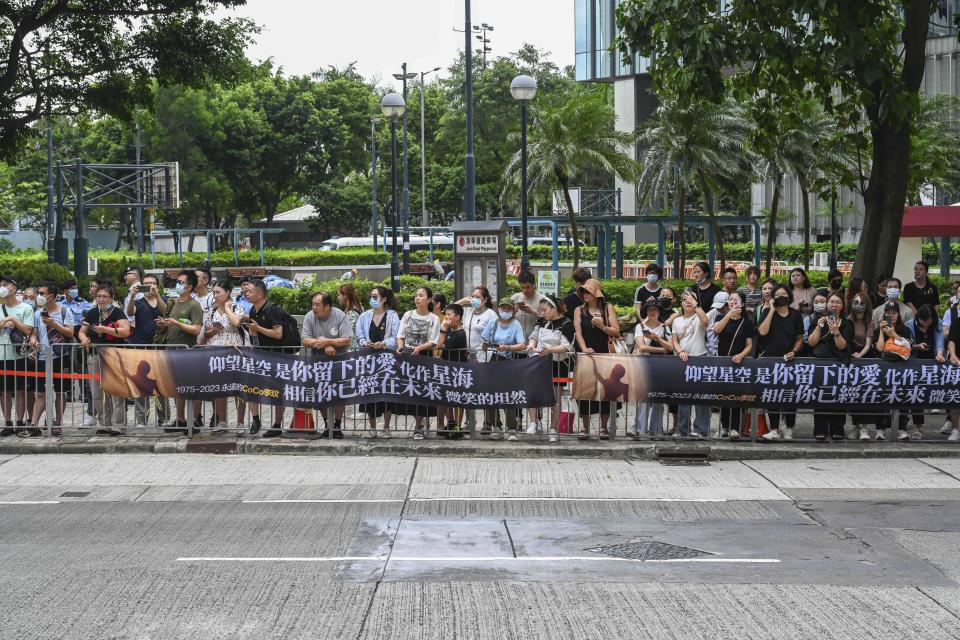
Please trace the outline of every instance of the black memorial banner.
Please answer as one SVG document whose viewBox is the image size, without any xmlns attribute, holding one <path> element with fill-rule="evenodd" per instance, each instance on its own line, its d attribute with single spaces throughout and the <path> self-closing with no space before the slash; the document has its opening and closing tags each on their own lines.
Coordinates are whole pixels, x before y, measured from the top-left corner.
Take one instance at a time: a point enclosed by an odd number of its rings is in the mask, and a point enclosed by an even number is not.
<svg viewBox="0 0 960 640">
<path fill-rule="evenodd" d="M 573 396 L 580 400 L 647 401 L 674 404 L 701 404 L 779 409 L 794 407 L 815 407 L 850 410 L 921 407 L 960 407 L 960 367 L 928 360 L 917 360 L 894 363 L 880 360 L 858 360 L 845 363 L 820 359 L 799 359 L 789 362 L 773 358 L 745 359 L 739 364 L 733 364 L 729 358 L 692 357 L 685 363 L 679 357 L 626 355 L 581 355 L 578 359 L 574 380 Z"/>
<path fill-rule="evenodd" d="M 381 351 L 361 351 L 328 358 L 312 358 L 251 348 L 204 348 L 173 350 L 104 348 L 100 351 L 103 389 L 107 393 L 123 397 L 172 396 L 203 400 L 237 396 L 253 402 L 291 407 L 316 408 L 360 403 L 389 402 L 408 405 L 451 406 L 470 408 L 506 408 L 545 407 L 555 404 L 550 358 L 531 358 L 488 363 L 459 363 L 422 356 L 413 356 Z"/>
</svg>

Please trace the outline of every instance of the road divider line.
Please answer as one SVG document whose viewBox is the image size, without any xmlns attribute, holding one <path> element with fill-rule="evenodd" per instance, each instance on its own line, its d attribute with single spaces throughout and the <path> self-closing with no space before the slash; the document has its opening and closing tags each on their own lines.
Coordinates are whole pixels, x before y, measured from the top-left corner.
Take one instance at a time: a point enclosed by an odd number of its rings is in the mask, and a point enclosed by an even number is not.
<svg viewBox="0 0 960 640">
<path fill-rule="evenodd" d="M 537 502 L 711 502 L 727 502 L 727 498 L 612 498 L 584 497 L 577 498 L 565 497 L 530 497 L 510 496 L 508 497 L 434 497 L 410 498 L 409 502 L 441 502 L 454 501 L 471 502 L 478 501 Z"/>
<path fill-rule="evenodd" d="M 643 559 L 619 558 L 604 556 L 530 556 L 514 557 L 510 556 L 448 557 L 389 557 L 384 556 L 352 557 L 177 557 L 176 562 L 290 562 L 313 563 L 336 562 L 433 562 L 460 563 L 483 562 L 593 562 L 598 561 L 660 564 L 677 563 L 763 564 L 776 564 L 782 562 L 778 559 L 764 558 L 693 558 L 671 559 Z"/>
<path fill-rule="evenodd" d="M 60 501 L 0 501 L 0 505 L 43 505 L 60 504 Z"/>
<path fill-rule="evenodd" d="M 315 503 L 324 504 L 328 503 L 335 504 L 364 503 L 403 503 L 405 499 L 398 499 L 276 499 L 254 500 L 242 500 L 242 503 L 249 504 L 286 504 Z"/>
</svg>

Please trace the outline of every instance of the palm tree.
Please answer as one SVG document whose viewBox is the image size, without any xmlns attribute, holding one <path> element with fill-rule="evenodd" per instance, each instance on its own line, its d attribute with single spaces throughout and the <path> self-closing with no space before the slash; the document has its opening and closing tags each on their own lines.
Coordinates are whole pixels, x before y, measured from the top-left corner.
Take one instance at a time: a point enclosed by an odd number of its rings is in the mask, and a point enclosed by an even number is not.
<svg viewBox="0 0 960 640">
<path fill-rule="evenodd" d="M 681 246 L 681 269 L 685 268 L 686 250 L 684 218 L 689 192 L 695 187 L 700 190 L 704 211 L 710 219 L 718 245 L 718 252 L 721 265 L 725 265 L 725 252 L 722 236 L 713 206 L 715 187 L 722 178 L 730 179 L 748 171 L 747 147 L 751 126 L 741 107 L 731 100 L 718 104 L 702 101 L 684 102 L 669 100 L 662 103 L 643 129 L 639 140 L 643 148 L 638 188 L 640 204 L 644 208 L 657 206 L 672 194 L 678 205 L 678 230 Z"/>
<path fill-rule="evenodd" d="M 590 171 L 599 170 L 631 182 L 636 179 L 637 167 L 629 152 L 636 139 L 636 133 L 616 130 L 615 112 L 602 88 L 578 88 L 561 96 L 541 99 L 532 111 L 532 119 L 528 143 L 528 192 L 547 187 L 561 190 L 565 198 L 574 245 L 574 267 L 579 266 L 580 250 L 577 242 L 578 230 L 570 193 L 571 185 Z M 504 188 L 501 198 L 505 201 L 520 188 L 521 155 L 519 150 L 511 157 L 504 172 Z"/>
<path fill-rule="evenodd" d="M 852 160 L 844 152 L 840 142 L 838 122 L 824 110 L 821 101 L 805 100 L 797 104 L 793 124 L 784 131 L 782 146 L 782 159 L 787 170 L 797 178 L 801 192 L 804 236 L 804 268 L 809 269 L 811 259 L 810 238 L 810 192 L 816 186 L 819 195 L 825 189 L 831 186 L 836 176 L 836 163 L 852 164 Z"/>
</svg>

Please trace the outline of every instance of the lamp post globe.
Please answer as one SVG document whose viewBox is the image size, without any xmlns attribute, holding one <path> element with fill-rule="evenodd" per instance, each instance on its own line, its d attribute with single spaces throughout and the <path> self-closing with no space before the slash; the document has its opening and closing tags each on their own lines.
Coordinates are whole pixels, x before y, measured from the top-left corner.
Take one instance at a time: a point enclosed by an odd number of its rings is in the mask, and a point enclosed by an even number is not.
<svg viewBox="0 0 960 640">
<path fill-rule="evenodd" d="M 522 74 L 515 77 L 512 81 L 510 87 L 511 94 L 514 99 L 522 102 L 529 101 L 535 98 L 537 91 L 537 83 L 535 79 L 528 75 Z"/>
<path fill-rule="evenodd" d="M 397 93 L 394 92 L 384 95 L 381 101 L 381 110 L 384 116 L 392 119 L 402 117 L 406 110 L 406 105 L 403 96 Z"/>
<path fill-rule="evenodd" d="M 527 223 L 528 211 L 528 186 L 527 163 L 527 116 L 526 109 L 527 103 L 536 96 L 537 88 L 536 80 L 528 75 L 521 74 L 514 78 L 510 86 L 511 96 L 520 103 L 521 113 L 521 269 L 525 271 L 530 268 L 528 248 L 528 227 Z"/>
</svg>

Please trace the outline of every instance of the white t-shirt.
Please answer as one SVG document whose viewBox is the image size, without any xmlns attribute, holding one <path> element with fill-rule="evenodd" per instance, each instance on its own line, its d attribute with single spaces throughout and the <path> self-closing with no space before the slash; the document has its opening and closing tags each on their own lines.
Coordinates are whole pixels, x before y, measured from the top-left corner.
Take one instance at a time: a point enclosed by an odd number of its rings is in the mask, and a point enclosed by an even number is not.
<svg viewBox="0 0 960 640">
<path fill-rule="evenodd" d="M 634 343 L 649 346 L 662 346 L 654 341 L 647 338 L 642 332 L 645 330 L 664 339 L 669 339 L 671 334 L 670 329 L 667 325 L 661 323 L 656 327 L 651 327 L 646 324 L 646 320 L 637 323 L 634 332 Z M 651 355 L 645 352 L 639 352 L 645 355 Z"/>
<path fill-rule="evenodd" d="M 534 314 L 532 315 L 518 308 L 514 318 L 521 324 L 525 339 L 528 339 L 536 327 L 539 314 L 539 308 L 540 302 L 544 299 L 544 295 L 535 290 L 534 296 L 529 298 L 520 293 L 514 294 L 511 298 L 515 305 L 522 302 L 529 306 L 533 310 Z"/>
<path fill-rule="evenodd" d="M 478 360 L 484 361 L 479 357 L 485 353 L 482 350 L 482 335 L 484 330 L 489 323 L 497 321 L 498 317 L 496 311 L 488 308 L 478 309 L 469 306 L 464 308 L 464 316 L 462 322 L 467 338 L 467 349 L 477 352 Z"/>
<path fill-rule="evenodd" d="M 397 335 L 398 339 L 404 339 L 404 348 L 413 348 L 429 342 L 436 344 L 439 340 L 440 324 L 439 318 L 435 314 L 428 312 L 424 315 L 420 315 L 416 310 L 410 310 L 404 314 L 400 322 Z"/>
<path fill-rule="evenodd" d="M 682 351 L 684 351 L 690 356 L 700 356 L 707 355 L 706 338 L 706 328 L 701 322 L 700 318 L 696 313 L 688 317 L 679 316 L 673 320 L 672 326 L 673 334 L 676 336 Z"/>
</svg>

